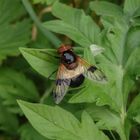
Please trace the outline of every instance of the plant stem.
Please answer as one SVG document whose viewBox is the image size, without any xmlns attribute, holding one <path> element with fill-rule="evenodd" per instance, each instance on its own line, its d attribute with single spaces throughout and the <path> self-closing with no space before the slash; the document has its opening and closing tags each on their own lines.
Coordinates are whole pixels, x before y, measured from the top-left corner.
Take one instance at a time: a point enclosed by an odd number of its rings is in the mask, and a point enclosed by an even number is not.
<svg viewBox="0 0 140 140">
<path fill-rule="evenodd" d="M 23 4 L 25 7 L 27 11 L 31 17 L 33 21 L 34 21 L 36 25 L 40 30 L 47 38 L 57 49 L 60 45 L 61 44 L 63 43 L 54 35 L 54 34 L 49 31 L 44 27 L 42 25 L 35 13 L 29 1 L 27 0 L 22 0 Z"/>
<path fill-rule="evenodd" d="M 121 115 L 122 125 L 124 125 L 126 116 L 126 112 L 124 108 L 125 107 L 122 107 L 120 117 Z"/>
<path fill-rule="evenodd" d="M 44 103 L 44 101 L 49 95 L 53 89 L 54 87 L 54 83 L 51 83 L 51 84 L 48 89 L 47 89 L 43 95 L 40 99 L 40 103 Z"/>
</svg>

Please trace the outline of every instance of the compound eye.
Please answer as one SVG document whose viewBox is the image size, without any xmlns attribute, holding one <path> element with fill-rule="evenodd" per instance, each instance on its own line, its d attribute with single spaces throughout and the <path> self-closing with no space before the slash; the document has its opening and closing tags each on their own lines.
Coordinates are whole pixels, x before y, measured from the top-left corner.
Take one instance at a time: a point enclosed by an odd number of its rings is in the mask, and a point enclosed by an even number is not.
<svg viewBox="0 0 140 140">
<path fill-rule="evenodd" d="M 64 55 L 66 62 L 66 63 L 70 64 L 70 63 L 74 62 L 74 58 L 71 54 L 67 53 L 64 54 Z"/>
</svg>

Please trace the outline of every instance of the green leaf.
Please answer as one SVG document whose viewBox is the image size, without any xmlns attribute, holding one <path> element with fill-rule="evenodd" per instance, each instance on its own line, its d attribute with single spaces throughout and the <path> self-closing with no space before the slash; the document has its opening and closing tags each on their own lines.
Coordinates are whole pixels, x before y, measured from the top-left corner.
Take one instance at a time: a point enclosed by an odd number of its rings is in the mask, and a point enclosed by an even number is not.
<svg viewBox="0 0 140 140">
<path fill-rule="evenodd" d="M 68 36 L 76 42 L 80 44 L 82 46 L 89 46 L 94 43 L 99 41 L 99 34 L 100 30 L 99 28 L 94 21 L 81 10 L 75 9 L 66 5 L 62 4 L 58 2 L 55 2 L 52 8 L 52 14 L 57 17 L 61 19 L 62 20 L 57 20 L 53 21 L 45 22 L 45 27 L 50 30 L 55 32 L 64 34 Z"/>
<path fill-rule="evenodd" d="M 0 120 L 0 130 L 10 133 L 14 134 L 17 133 L 18 125 L 18 121 L 17 116 L 10 113 L 5 106 L 2 105 L 2 100 L 0 97 L 0 113 L 1 111 Z"/>
<path fill-rule="evenodd" d="M 119 104 L 116 101 L 115 103 L 116 97 L 116 96 L 114 97 L 115 94 L 117 94 L 113 91 L 115 90 L 114 83 L 111 83 L 109 78 L 108 75 L 110 75 L 111 78 L 113 76 L 111 75 L 110 74 L 111 70 L 109 70 L 109 74 L 106 74 L 105 72 L 106 78 L 107 76 L 108 82 L 105 84 L 97 83 L 87 79 L 87 77 L 82 85 L 82 89 L 73 91 L 75 92 L 75 93 L 69 101 L 71 103 L 90 103 L 97 102 L 95 103 L 99 106 L 108 105 L 115 110 L 118 111 L 120 110 Z M 92 53 L 90 49 L 86 48 L 84 50 L 84 57 L 86 61 L 93 65 L 95 65 L 95 61 Z M 101 69 L 104 67 L 99 68 L 103 71 L 105 69 Z M 103 63 L 103 62 L 98 61 L 98 63 Z M 100 64 L 101 67 L 102 64 Z M 116 71 L 116 68 L 115 69 Z M 114 93 L 111 93 L 112 92 Z"/>
<path fill-rule="evenodd" d="M 16 113 L 19 112 L 19 109 L 17 105 L 16 99 L 20 99 L 36 101 L 39 99 L 39 96 L 35 86 L 32 81 L 26 78 L 24 74 L 17 72 L 13 70 L 7 69 L 0 69 L 0 96 L 3 100 L 2 101 L 3 105 L 7 106 L 9 110 Z"/>
<path fill-rule="evenodd" d="M 132 25 L 135 26 L 140 26 L 140 18 L 136 18 L 132 20 Z"/>
<path fill-rule="evenodd" d="M 140 61 L 140 55 L 139 57 L 140 48 L 134 48 L 129 56 L 129 57 L 125 66 L 126 71 L 131 75 L 129 76 L 135 76 L 135 77 L 140 74 L 140 65 L 139 67 Z"/>
<path fill-rule="evenodd" d="M 79 139 L 83 140 L 87 139 L 90 140 L 97 139 L 104 140 L 108 140 L 108 139 L 102 132 L 98 130 L 94 123 L 88 114 L 84 112 L 82 115 L 82 122 L 80 123 L 78 119 L 74 117 L 71 113 L 57 106 L 52 106 L 37 104 L 28 103 L 23 101 L 18 101 L 19 104 L 26 116 L 29 120 L 35 129 L 41 134 L 47 138 L 53 139 L 64 140 L 75 140 Z"/>
<path fill-rule="evenodd" d="M 104 85 L 98 84 L 92 81 L 88 80 L 87 79 L 83 85 L 83 88 L 79 90 L 75 90 L 76 94 L 75 93 L 69 101 L 71 103 L 92 103 L 97 102 L 95 103 L 99 106 L 108 105 L 115 110 L 118 110 L 118 107 L 116 103 L 115 103 L 113 98 L 111 98 L 111 97 L 107 91 L 107 85 Z"/>
<path fill-rule="evenodd" d="M 140 0 L 125 0 L 124 7 L 124 12 L 130 16 L 132 17 L 136 17 L 140 16 Z"/>
<path fill-rule="evenodd" d="M 85 111 L 82 113 L 81 122 L 82 120 L 81 124 L 82 123 L 81 125 L 83 129 L 82 133 L 80 134 L 84 137 L 82 137 L 84 140 L 89 139 L 87 140 L 97 139 L 104 140 L 108 140 L 108 139 L 102 132 L 101 134 L 101 130 L 100 132 L 97 127 L 93 121 L 90 115 Z"/>
<path fill-rule="evenodd" d="M 128 112 L 127 115 L 128 113 L 128 118 L 129 118 L 139 123 L 140 123 L 140 94 L 138 94 L 134 99 L 130 105 L 129 110 L 128 108 Z"/>
<path fill-rule="evenodd" d="M 41 31 L 38 30 L 37 36 L 36 40 L 31 42 L 29 46 L 30 46 L 30 48 L 42 49 L 46 48 L 47 45 L 47 48 L 52 48 L 52 46 L 50 44 L 49 40 L 45 38 L 47 37 L 43 35 Z"/>
<path fill-rule="evenodd" d="M 120 136 L 122 138 L 126 137 L 125 136 L 123 129 L 123 126 L 121 122 L 121 119 L 118 113 L 116 113 L 110 110 L 105 106 L 101 107 L 98 107 L 92 104 L 90 105 L 86 108 L 86 111 L 90 114 L 94 121 L 98 122 L 96 123 L 99 128 L 105 130 L 113 130 L 117 132 Z"/>
<path fill-rule="evenodd" d="M 127 65 L 128 60 L 130 56 L 130 53 L 132 53 L 134 49 L 131 49 L 131 52 L 129 48 L 133 48 L 135 46 L 129 46 L 129 47 L 126 45 L 127 39 L 129 32 L 130 27 L 125 20 L 121 19 L 114 19 L 111 23 L 111 18 L 107 17 L 109 18 L 104 18 L 102 19 L 104 27 L 106 28 L 106 39 L 105 37 L 102 43 L 106 44 L 105 45 L 105 48 L 107 48 L 104 55 L 105 57 L 103 58 L 109 60 L 105 65 L 109 67 L 105 69 L 107 72 L 109 77 L 112 77 L 111 80 L 114 84 L 114 88 L 113 89 L 110 83 L 111 94 L 110 92 L 110 94 L 112 98 L 113 98 L 115 102 L 121 110 L 125 107 L 127 103 L 128 93 L 129 95 L 130 91 L 134 84 L 134 83 L 131 78 L 130 80 L 130 74 L 128 70 L 127 72 L 125 65 Z M 136 72 L 132 71 L 133 74 Z M 116 58 L 114 59 L 112 61 L 112 58 Z M 133 68 L 135 67 L 136 69 L 136 64 Z M 122 113 L 123 114 L 124 114 L 123 111 L 121 111 Z M 133 66 L 132 62 L 131 60 L 131 63 Z M 110 72 L 110 68 L 112 69 Z"/>
<path fill-rule="evenodd" d="M 123 11 L 121 7 L 112 3 L 104 1 L 92 1 L 94 2 L 90 2 L 90 9 L 94 11 L 99 15 L 105 16 L 118 17 L 122 17 L 123 15 Z"/>
<path fill-rule="evenodd" d="M 140 51 L 139 47 L 140 49 L 140 41 L 138 37 L 140 34 L 140 29 L 139 27 L 136 27 L 132 28 L 129 30 L 126 42 L 126 45 L 127 49 L 125 51 L 126 55 L 130 57 L 124 58 L 127 59 L 126 65 L 126 69 L 130 72 L 134 74 L 138 70 L 139 72 L 139 65 L 138 65 L 140 61 L 140 56 L 139 58 L 138 52 Z"/>
<path fill-rule="evenodd" d="M 19 0 L 9 1 L 1 0 L 0 3 L 0 12 L 1 10 L 0 15 L 1 19 L 0 20 L 0 24 L 11 24 L 9 23 L 13 22 L 18 19 L 23 15 L 27 13 L 26 12 L 24 8 L 21 4 Z M 10 8 L 9 6 L 10 4 Z M 12 13 L 12 17 L 11 15 Z"/>
<path fill-rule="evenodd" d="M 134 79 L 132 78 L 131 73 L 130 73 L 127 71 L 126 74 L 124 75 L 124 78 L 123 78 L 123 95 L 124 97 L 123 98 L 124 98 L 124 103 L 126 105 L 128 101 L 128 97 L 129 97 L 129 95 L 135 84 L 135 82 Z M 129 73 L 129 74 L 128 73 Z M 129 75 L 130 74 L 130 75 Z"/>
<path fill-rule="evenodd" d="M 24 6 L 29 14 L 31 18 L 34 22 L 37 27 L 46 38 L 57 48 L 61 43 L 61 41 L 57 38 L 59 37 L 57 37 L 52 33 L 44 28 L 41 23 L 39 19 L 38 18 L 38 17 L 33 9 L 33 8 L 29 0 L 22 0 L 22 2 Z M 53 2 L 53 0 L 48 0 L 49 2 Z"/>
<path fill-rule="evenodd" d="M 108 46 L 111 50 L 113 55 L 115 56 L 117 63 L 118 64 L 120 65 L 123 64 L 124 58 L 123 60 L 124 54 L 125 44 L 127 35 L 128 35 L 129 26 L 128 25 L 124 19 L 114 19 L 113 23 L 110 23 L 110 26 L 109 26 L 105 23 L 109 21 L 107 20 L 112 18 L 104 18 L 103 20 L 102 18 L 103 25 L 104 23 L 105 28 L 107 28 L 107 32 L 106 35 L 107 39 L 109 42 L 109 46 Z"/>
<path fill-rule="evenodd" d="M 47 139 L 38 133 L 30 124 L 26 123 L 22 125 L 19 130 L 20 136 L 20 140 L 49 140 Z"/>
<path fill-rule="evenodd" d="M 55 58 L 55 56 L 58 57 L 57 51 L 53 49 L 35 49 L 25 48 L 21 48 L 20 50 L 22 54 L 31 66 L 39 73 L 47 78 L 54 72 L 57 71 L 59 63 L 59 60 Z M 56 75 L 56 73 L 54 74 L 49 78 L 51 79 L 55 79 Z"/>
<path fill-rule="evenodd" d="M 125 107 L 126 108 L 128 97 L 129 94 L 134 85 L 133 76 L 135 76 L 139 74 L 140 67 L 139 66 L 140 61 L 139 56 L 139 52 L 140 52 L 138 48 L 139 46 L 139 39 L 137 38 L 139 33 L 139 27 L 137 27 L 133 28 L 132 26 L 122 19 L 117 18 L 119 19 L 114 18 L 113 20 L 111 19 L 113 18 L 104 16 L 102 19 L 102 22 L 104 26 L 104 34 L 101 46 L 105 45 L 104 46 L 106 50 L 104 53 L 104 58 L 103 56 L 101 60 L 106 62 L 105 63 L 105 69 L 108 77 L 111 78 L 112 84 L 107 85 L 109 90 L 109 86 L 110 87 L 109 94 L 115 103 L 118 107 L 118 110 L 120 107 L 120 114 L 122 122 L 123 122 L 126 115 Z M 126 131 L 130 131 L 127 126 L 131 127 L 128 122 L 123 123 L 126 124 L 125 129 Z M 130 132 L 126 132 L 127 137 Z M 100 56 L 99 59 L 100 60 Z"/>
<path fill-rule="evenodd" d="M 19 54 L 18 47 L 23 46 L 29 42 L 30 30 L 31 26 L 30 21 L 26 19 L 22 20 L 19 18 L 24 15 L 25 15 L 26 12 L 25 11 L 19 0 L 9 1 L 1 0 L 0 3 L 0 35 L 0 61 L 8 56 L 14 56 Z M 10 8 L 9 6 L 10 4 Z"/>
<path fill-rule="evenodd" d="M 133 120 L 140 124 L 140 114 L 136 115 L 138 116 L 133 117 Z"/>
<path fill-rule="evenodd" d="M 78 43 L 83 46 L 85 46 L 85 47 L 90 45 L 92 43 L 80 32 L 79 31 L 79 30 L 73 26 L 70 26 L 72 25 L 66 23 L 66 22 L 59 20 L 52 20 L 54 21 L 49 21 L 44 23 L 44 26 L 48 29 L 54 32 L 66 35 L 70 37 L 70 38 Z"/>
<path fill-rule="evenodd" d="M 126 42 L 127 44 L 125 45 L 127 45 L 130 50 L 131 48 L 130 52 L 133 51 L 131 50 L 137 48 L 135 47 L 140 47 L 140 42 L 139 38 L 140 34 L 140 27 L 139 26 L 137 27 L 131 28 L 131 29 L 128 34 L 128 37 Z"/>
<path fill-rule="evenodd" d="M 34 4 L 40 3 L 50 5 L 54 3 L 54 2 L 58 0 L 32 0 Z"/>
</svg>

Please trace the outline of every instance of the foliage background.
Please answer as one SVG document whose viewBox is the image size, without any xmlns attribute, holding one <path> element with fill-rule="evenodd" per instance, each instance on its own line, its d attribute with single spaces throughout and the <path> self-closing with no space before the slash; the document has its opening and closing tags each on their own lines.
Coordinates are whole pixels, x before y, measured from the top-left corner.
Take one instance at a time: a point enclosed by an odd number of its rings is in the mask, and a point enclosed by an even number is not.
<svg viewBox="0 0 140 140">
<path fill-rule="evenodd" d="M 85 140 L 140 140 L 140 85 L 140 39 L 140 0 L 106 0 L 102 1 L 86 0 L 34 0 L 30 1 L 26 0 L 0 0 L 0 77 L 0 140 L 13 140 L 17 139 L 26 140 L 49 140 L 53 139 L 60 140 L 76 140 L 80 139 Z M 72 44 L 76 53 L 91 63 L 95 64 L 103 70 L 108 79 L 108 83 L 104 85 L 99 84 L 86 79 L 80 87 L 76 88 L 70 88 L 68 93 L 60 105 L 55 105 L 51 95 L 54 86 L 55 74 L 48 79 L 49 75 L 58 68 L 60 60 L 56 59 L 57 54 L 56 50 L 62 42 Z M 95 46 L 104 48 L 104 52 L 93 57 L 96 53 L 92 51 L 92 44 L 97 44 Z"/>
</svg>

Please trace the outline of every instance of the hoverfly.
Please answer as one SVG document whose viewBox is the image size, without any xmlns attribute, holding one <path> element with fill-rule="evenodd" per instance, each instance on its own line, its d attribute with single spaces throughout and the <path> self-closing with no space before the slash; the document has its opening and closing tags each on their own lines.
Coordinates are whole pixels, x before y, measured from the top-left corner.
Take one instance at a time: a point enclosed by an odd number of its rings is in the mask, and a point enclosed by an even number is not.
<svg viewBox="0 0 140 140">
<path fill-rule="evenodd" d="M 56 104 L 59 104 L 67 92 L 69 87 L 74 87 L 75 85 L 78 86 L 83 82 L 84 78 L 85 77 L 92 80 L 100 82 L 104 82 L 106 81 L 106 77 L 105 76 L 102 72 L 103 71 L 99 70 L 96 66 L 91 65 L 83 59 L 78 56 L 73 52 L 72 47 L 71 45 L 62 45 L 58 48 L 58 52 L 60 56 L 60 65 L 57 72 L 56 85 L 53 91 L 53 96 Z"/>
</svg>

